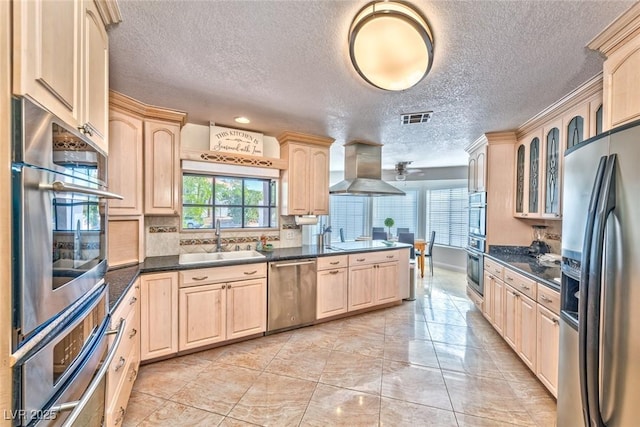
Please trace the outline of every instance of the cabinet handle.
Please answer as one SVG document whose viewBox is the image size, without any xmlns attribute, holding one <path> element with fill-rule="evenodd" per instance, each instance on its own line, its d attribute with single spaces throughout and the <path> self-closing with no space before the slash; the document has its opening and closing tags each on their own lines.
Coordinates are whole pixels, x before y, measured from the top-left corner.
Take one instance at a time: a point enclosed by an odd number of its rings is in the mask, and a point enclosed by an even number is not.
<svg viewBox="0 0 640 427">
<path fill-rule="evenodd" d="M 551 303 L 552 301 L 553 300 L 547 297 L 543 294 L 541 294 L 540 299 L 545 302 Z"/>
<path fill-rule="evenodd" d="M 247 275 L 252 275 L 258 272 L 256 271 L 258 270 L 254 270 L 250 272 L 246 272 L 245 270 L 244 274 Z"/>
<path fill-rule="evenodd" d="M 494 269 L 494 273 L 496 274 L 500 274 L 500 270 L 498 269 Z"/>
<path fill-rule="evenodd" d="M 130 339 L 134 337 L 137 333 L 137 329 L 133 328 L 129 335 L 129 337 Z"/>
<path fill-rule="evenodd" d="M 553 324 L 556 325 L 558 324 L 558 320 L 555 318 L 553 318 L 551 319 Z"/>
<path fill-rule="evenodd" d="M 386 258 L 388 259 L 392 259 L 396 256 L 392 255 L 387 255 Z"/>
<path fill-rule="evenodd" d="M 131 305 L 136 304 L 134 303 L 138 300 L 137 299 L 134 295 L 130 300 L 129 305 Z"/>
<path fill-rule="evenodd" d="M 120 424 L 123 420 L 125 413 L 125 409 L 122 407 L 120 407 L 118 416 L 114 421 L 114 425 L 116 425 Z"/>
<path fill-rule="evenodd" d="M 137 376 L 138 371 L 135 369 L 133 369 L 131 375 L 129 377 L 129 382 L 135 381 L 134 380 Z"/>
<path fill-rule="evenodd" d="M 331 271 L 328 273 L 334 275 L 339 273 L 339 270 L 332 270 L 334 271 Z"/>
<path fill-rule="evenodd" d="M 341 262 L 339 261 L 333 261 L 335 262 L 330 262 L 330 265 L 337 265 Z"/>
<path fill-rule="evenodd" d="M 512 281 L 515 280 L 511 277 L 510 276 L 506 276 L 505 280 L 506 279 L 508 281 Z"/>
<path fill-rule="evenodd" d="M 356 259 L 357 262 L 362 262 L 366 260 L 367 259 Z"/>
<path fill-rule="evenodd" d="M 530 291 L 530 287 L 523 284 L 521 284 L 520 287 L 528 291 L 529 289 Z"/>
<path fill-rule="evenodd" d="M 208 278 L 208 276 L 199 276 L 197 277 L 192 277 L 192 280 L 200 281 L 204 280 Z"/>
<path fill-rule="evenodd" d="M 229 284 L 227 285 L 227 289 L 231 289 L 232 286 Z"/>
<path fill-rule="evenodd" d="M 121 356 L 119 360 L 117 365 L 115 367 L 114 372 L 117 372 L 125 365 L 126 361 L 124 358 L 124 357 Z"/>
<path fill-rule="evenodd" d="M 514 291 L 512 291 L 512 295 L 515 297 L 519 297 L 519 294 Z"/>
<path fill-rule="evenodd" d="M 526 217 L 529 215 L 526 213 L 522 213 L 522 217 Z"/>
</svg>

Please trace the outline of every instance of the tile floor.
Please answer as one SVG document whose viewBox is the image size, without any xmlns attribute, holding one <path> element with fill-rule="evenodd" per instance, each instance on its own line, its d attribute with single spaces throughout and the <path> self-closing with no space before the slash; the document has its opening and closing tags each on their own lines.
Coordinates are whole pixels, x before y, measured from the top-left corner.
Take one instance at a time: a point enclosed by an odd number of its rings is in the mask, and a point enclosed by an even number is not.
<svg viewBox="0 0 640 427">
<path fill-rule="evenodd" d="M 451 426 L 496 427 L 513 425 L 555 426 L 555 400 L 486 321 L 465 295 L 465 274 L 436 268 L 435 275 L 418 280 L 416 301 L 350 318 L 273 335 L 143 366 L 136 381 L 124 422 L 124 426 L 240 426 L 257 425 L 280 426 Z"/>
</svg>

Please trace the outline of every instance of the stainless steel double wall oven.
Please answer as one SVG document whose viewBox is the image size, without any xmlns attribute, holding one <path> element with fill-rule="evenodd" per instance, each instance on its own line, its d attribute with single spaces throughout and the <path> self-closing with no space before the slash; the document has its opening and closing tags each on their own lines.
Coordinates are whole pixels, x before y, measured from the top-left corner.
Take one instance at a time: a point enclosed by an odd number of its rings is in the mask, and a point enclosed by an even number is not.
<svg viewBox="0 0 640 427">
<path fill-rule="evenodd" d="M 467 253 L 467 281 L 470 287 L 476 291 L 479 295 L 483 295 L 483 277 L 484 255 L 486 240 L 486 192 L 478 192 L 469 194 L 469 231 Z"/>
<path fill-rule="evenodd" d="M 105 381 L 96 375 L 108 360 L 106 332 L 110 321 L 108 314 L 108 285 L 103 281 L 107 266 L 106 252 L 106 199 L 117 196 L 106 191 L 107 156 L 79 132 L 27 98 L 13 98 L 13 122 L 12 205 L 13 231 L 13 328 L 12 347 L 17 363 L 14 369 L 14 425 L 60 425 L 67 416 L 73 419 L 104 410 L 104 401 L 89 411 L 87 403 L 96 401 L 96 396 L 105 391 L 98 386 Z"/>
</svg>

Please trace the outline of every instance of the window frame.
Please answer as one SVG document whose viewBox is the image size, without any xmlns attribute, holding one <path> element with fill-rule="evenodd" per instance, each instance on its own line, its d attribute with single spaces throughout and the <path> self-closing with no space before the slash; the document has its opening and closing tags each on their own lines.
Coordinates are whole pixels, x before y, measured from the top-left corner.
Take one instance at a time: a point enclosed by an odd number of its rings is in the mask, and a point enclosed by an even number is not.
<svg viewBox="0 0 640 427">
<path fill-rule="evenodd" d="M 239 208 L 241 211 L 241 226 L 226 226 L 221 223 L 221 229 L 232 230 L 242 230 L 279 229 L 278 219 L 279 213 L 277 187 L 278 181 L 270 177 L 242 176 L 227 174 L 216 174 L 182 171 L 180 228 L 184 231 L 207 232 L 214 230 L 216 221 L 216 210 L 222 208 Z M 212 180 L 211 202 L 207 204 L 195 203 L 184 203 L 184 178 L 188 176 L 203 177 Z M 241 204 L 216 204 L 216 181 L 219 179 L 241 180 Z M 193 228 L 184 227 L 185 208 L 199 207 L 211 210 L 213 220 L 211 227 Z M 265 202 L 263 205 L 249 205 L 245 203 L 246 181 L 262 181 L 268 184 L 269 190 L 263 193 Z M 268 226 L 258 226 L 256 227 L 246 226 L 245 219 L 246 209 L 264 209 L 267 213 Z"/>
</svg>

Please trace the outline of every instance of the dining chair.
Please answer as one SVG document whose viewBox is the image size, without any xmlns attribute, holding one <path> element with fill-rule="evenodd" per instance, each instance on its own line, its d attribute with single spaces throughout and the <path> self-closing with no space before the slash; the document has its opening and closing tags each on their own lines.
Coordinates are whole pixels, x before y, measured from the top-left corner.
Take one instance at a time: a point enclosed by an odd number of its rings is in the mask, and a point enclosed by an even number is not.
<svg viewBox="0 0 640 427">
<path fill-rule="evenodd" d="M 373 231 L 372 234 L 372 240 L 386 240 L 387 238 L 387 233 L 384 231 Z"/>
<path fill-rule="evenodd" d="M 340 228 L 339 231 L 340 240 L 341 242 L 345 242 L 345 239 L 344 228 Z"/>
<path fill-rule="evenodd" d="M 425 252 L 424 257 L 429 259 L 429 264 L 432 277 L 433 275 L 433 259 L 432 255 L 436 232 L 432 230 L 427 250 Z"/>
<path fill-rule="evenodd" d="M 401 233 L 409 233 L 410 231 L 410 229 L 408 228 L 398 227 L 397 230 L 398 239 Z"/>
<path fill-rule="evenodd" d="M 414 259 L 415 257 L 415 249 L 413 246 L 415 242 L 414 235 L 414 233 L 404 232 L 400 232 L 402 233 L 398 233 L 398 242 L 403 243 L 411 244 L 412 246 L 410 252 L 410 259 Z"/>
<path fill-rule="evenodd" d="M 385 228 L 383 227 L 372 227 L 372 232 L 384 232 L 385 230 Z"/>
</svg>

